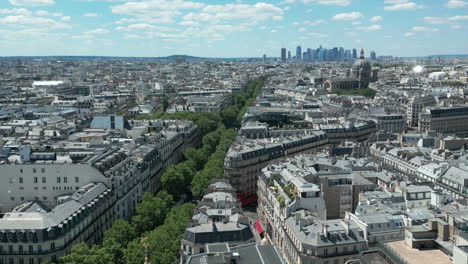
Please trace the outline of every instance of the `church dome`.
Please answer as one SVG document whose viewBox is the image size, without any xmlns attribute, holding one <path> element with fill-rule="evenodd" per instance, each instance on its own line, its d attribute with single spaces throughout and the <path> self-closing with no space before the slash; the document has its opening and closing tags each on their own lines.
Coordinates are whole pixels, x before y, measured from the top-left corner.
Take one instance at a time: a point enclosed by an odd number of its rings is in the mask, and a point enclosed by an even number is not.
<svg viewBox="0 0 468 264">
<path fill-rule="evenodd" d="M 371 70 L 371 65 L 369 61 L 365 59 L 364 55 L 364 51 L 362 48 L 361 51 L 360 57 L 358 60 L 357 59 L 353 65 L 353 69 L 356 70 L 361 70 L 359 69 L 367 70 Z"/>
</svg>

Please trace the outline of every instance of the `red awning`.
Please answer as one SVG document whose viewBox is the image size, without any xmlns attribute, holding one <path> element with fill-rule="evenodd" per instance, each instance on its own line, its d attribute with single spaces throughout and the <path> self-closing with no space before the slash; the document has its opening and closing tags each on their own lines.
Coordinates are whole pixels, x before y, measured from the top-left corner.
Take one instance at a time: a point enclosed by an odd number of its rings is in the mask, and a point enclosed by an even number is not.
<svg viewBox="0 0 468 264">
<path fill-rule="evenodd" d="M 254 225 L 256 229 L 259 234 L 262 234 L 264 231 L 260 223 L 259 219 L 257 219 Z"/>
</svg>

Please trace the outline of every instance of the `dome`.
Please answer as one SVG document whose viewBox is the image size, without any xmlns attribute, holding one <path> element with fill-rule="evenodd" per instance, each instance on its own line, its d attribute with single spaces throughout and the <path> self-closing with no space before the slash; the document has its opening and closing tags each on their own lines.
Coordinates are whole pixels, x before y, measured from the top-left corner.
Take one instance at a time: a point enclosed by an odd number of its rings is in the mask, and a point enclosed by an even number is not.
<svg viewBox="0 0 468 264">
<path fill-rule="evenodd" d="M 361 68 L 364 70 L 371 70 L 371 65 L 369 61 L 365 59 L 364 54 L 364 52 L 362 48 L 361 51 L 360 57 L 359 59 L 355 61 L 352 68 L 355 70 L 360 70 Z"/>
</svg>

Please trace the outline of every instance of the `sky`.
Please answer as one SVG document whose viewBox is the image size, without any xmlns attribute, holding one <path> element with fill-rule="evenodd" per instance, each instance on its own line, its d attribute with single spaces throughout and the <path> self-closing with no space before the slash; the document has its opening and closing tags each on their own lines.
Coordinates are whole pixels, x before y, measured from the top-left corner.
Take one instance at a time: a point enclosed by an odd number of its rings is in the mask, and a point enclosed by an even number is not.
<svg viewBox="0 0 468 264">
<path fill-rule="evenodd" d="M 328 48 L 338 47 L 374 50 L 378 55 L 409 56 L 424 56 L 438 54 L 468 54 L 468 0 L 276 0 L 272 1 L 236 0 L 58 0 L 0 0 L 0 56 L 126 56 L 153 57 L 180 54 L 204 57 L 261 57 L 264 53 L 269 57 L 279 57 L 282 46 L 294 52 L 297 45 L 301 45 L 302 49 L 323 47 Z"/>
</svg>

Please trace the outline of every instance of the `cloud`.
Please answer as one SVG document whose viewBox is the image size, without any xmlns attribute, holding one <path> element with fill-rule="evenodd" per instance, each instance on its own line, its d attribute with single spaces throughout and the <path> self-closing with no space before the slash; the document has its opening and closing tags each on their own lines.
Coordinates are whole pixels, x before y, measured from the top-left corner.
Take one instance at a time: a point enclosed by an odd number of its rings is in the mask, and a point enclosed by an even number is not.
<svg viewBox="0 0 468 264">
<path fill-rule="evenodd" d="M 67 22 L 71 20 L 71 16 L 64 16 L 60 19 L 63 21 Z"/>
<path fill-rule="evenodd" d="M 434 28 L 429 28 L 421 26 L 415 26 L 411 29 L 414 31 L 421 32 L 438 32 L 439 30 L 440 29 Z"/>
<path fill-rule="evenodd" d="M 410 32 L 408 32 L 404 34 L 404 36 L 409 37 L 415 36 L 414 35 L 414 33 Z"/>
<path fill-rule="evenodd" d="M 392 5 L 384 6 L 384 10 L 389 11 L 399 11 L 414 10 L 419 9 L 424 7 L 422 5 L 418 5 L 413 2 L 406 2 L 407 1 L 400 3 L 401 2 Z"/>
<path fill-rule="evenodd" d="M 315 38 L 327 38 L 328 36 L 327 34 L 317 33 L 307 33 L 307 35 Z"/>
<path fill-rule="evenodd" d="M 408 2 L 408 0 L 384 0 L 384 3 L 387 4 L 399 4 Z"/>
<path fill-rule="evenodd" d="M 54 0 L 9 0 L 9 1 L 12 5 L 21 6 L 48 6 L 53 5 L 55 4 Z"/>
<path fill-rule="evenodd" d="M 36 11 L 36 15 L 43 16 L 45 16 L 60 17 L 64 15 L 61 13 L 51 13 L 47 11 L 43 10 L 38 10 L 40 11 Z"/>
<path fill-rule="evenodd" d="M 368 32 L 381 30 L 382 28 L 382 26 L 377 24 L 374 25 L 373 25 L 366 27 L 358 27 L 357 29 Z"/>
<path fill-rule="evenodd" d="M 14 8 L 12 9 L 0 9 L 0 14 L 7 14 L 24 15 L 32 15 L 32 12 L 30 10 L 23 8 Z"/>
<path fill-rule="evenodd" d="M 359 25 L 362 23 L 358 21 L 354 21 L 356 22 L 352 22 L 352 25 Z"/>
<path fill-rule="evenodd" d="M 147 30 L 166 31 L 178 31 L 178 29 L 171 27 L 160 26 L 148 24 L 149 23 L 140 23 L 136 24 L 132 24 L 127 26 L 120 26 L 116 28 L 116 30 L 123 31 L 130 31 Z"/>
<path fill-rule="evenodd" d="M 468 2 L 463 0 L 449 0 L 446 4 L 447 7 L 450 8 L 464 8 L 468 6 Z"/>
<path fill-rule="evenodd" d="M 85 17 L 95 17 L 100 16 L 96 13 L 86 13 L 82 15 Z"/>
<path fill-rule="evenodd" d="M 335 20 L 339 20 L 344 21 L 354 20 L 358 19 L 362 17 L 362 14 L 359 12 L 352 12 L 348 13 L 343 13 L 337 14 L 331 19 Z"/>
<path fill-rule="evenodd" d="M 382 20 L 382 16 L 373 16 L 373 17 L 369 19 L 369 21 L 374 23 L 377 22 L 381 21 Z"/>
<path fill-rule="evenodd" d="M 304 27 L 300 28 L 299 27 L 298 32 L 302 32 L 306 31 L 306 28 L 302 28 Z"/>
<path fill-rule="evenodd" d="M 213 24 L 222 23 L 228 21 L 240 21 L 241 23 L 256 24 L 261 21 L 272 19 L 277 21 L 282 19 L 284 11 L 280 8 L 274 5 L 265 3 L 258 3 L 253 5 L 243 4 L 207 5 L 197 12 L 191 12 L 183 17 L 183 21 L 194 21 Z"/>
<path fill-rule="evenodd" d="M 315 26 L 320 24 L 325 23 L 325 20 L 321 19 L 320 19 L 313 21 L 305 20 L 303 23 L 303 24 L 311 26 Z"/>
<path fill-rule="evenodd" d="M 40 28 L 50 30 L 69 29 L 72 27 L 65 23 L 54 20 L 49 18 L 41 17 L 37 17 L 25 15 L 11 15 L 13 16 L 8 16 L 0 18 L 0 25 L 8 26 L 12 27 L 21 28 L 29 28 L 31 29 L 36 28 Z"/>
<path fill-rule="evenodd" d="M 118 14 L 131 16 L 135 17 L 132 19 L 128 19 L 128 21 L 136 22 L 137 21 L 143 21 L 147 23 L 173 23 L 175 17 L 182 14 L 180 10 L 187 10 L 203 8 L 206 4 L 181 0 L 144 0 L 137 2 L 133 1 L 124 3 L 119 5 L 112 6 L 111 10 L 114 14 Z"/>
<path fill-rule="evenodd" d="M 110 33 L 110 31 L 106 29 L 98 28 L 100 29 L 96 29 L 89 31 L 85 32 L 85 34 L 90 35 L 99 35 L 106 34 Z"/>
<path fill-rule="evenodd" d="M 459 21 L 468 20 L 468 15 L 464 15 L 462 16 L 454 16 L 449 18 L 450 21 Z"/>
<path fill-rule="evenodd" d="M 282 2 L 285 3 L 299 3 L 308 4 L 327 5 L 346 6 L 350 5 L 352 1 L 353 0 L 286 0 Z"/>
<path fill-rule="evenodd" d="M 425 23 L 432 24 L 451 24 L 462 21 L 468 20 L 468 15 L 464 15 L 462 16 L 444 17 L 424 17 L 423 19 Z"/>
</svg>

